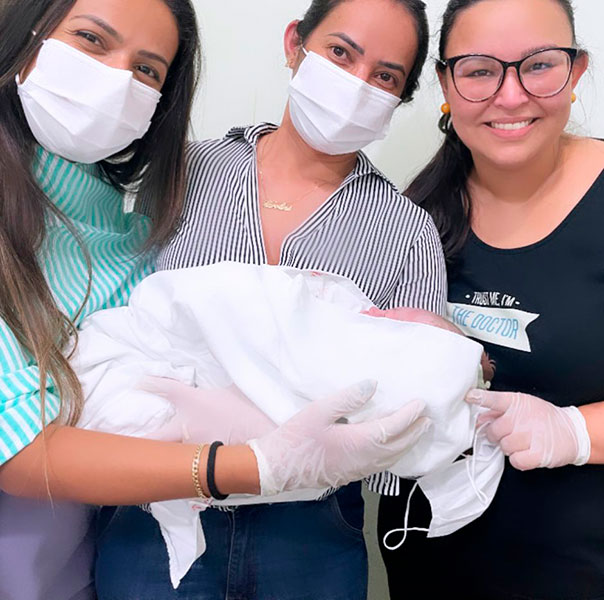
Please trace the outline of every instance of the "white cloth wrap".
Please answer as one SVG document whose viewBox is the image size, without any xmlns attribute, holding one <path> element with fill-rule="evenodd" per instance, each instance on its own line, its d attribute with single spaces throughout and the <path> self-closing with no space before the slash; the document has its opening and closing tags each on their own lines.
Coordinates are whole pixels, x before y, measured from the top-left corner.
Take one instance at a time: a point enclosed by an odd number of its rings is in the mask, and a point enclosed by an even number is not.
<svg viewBox="0 0 604 600">
<path fill-rule="evenodd" d="M 169 423 L 176 411 L 166 400 L 135 388 L 143 376 L 168 376 L 203 388 L 236 386 L 277 424 L 284 422 L 311 400 L 324 397 L 360 380 L 370 378 L 379 381 L 375 398 L 349 420 L 353 421 L 385 415 L 414 399 L 426 401 L 426 413 L 435 424 L 391 469 L 397 475 L 414 479 L 450 464 L 472 444 L 476 413 L 463 399 L 468 390 L 477 385 L 482 347 L 465 337 L 427 325 L 375 318 L 360 314 L 374 305 L 352 282 L 342 277 L 282 267 L 248 265 L 226 262 L 210 266 L 159 272 L 147 278 L 136 288 L 127 307 L 97 312 L 83 323 L 78 349 L 72 363 L 84 387 L 86 400 L 80 427 L 123 434 L 152 437 L 153 431 Z M 171 574 L 175 587 L 205 547 L 198 517 L 200 503 L 182 500 L 179 509 L 173 508 L 175 534 L 171 535 L 170 509 L 151 509 L 159 520 L 170 552 Z M 326 490 L 305 490 L 271 498 L 231 496 L 224 505 L 316 499 Z M 183 533 L 182 522 L 190 507 L 190 541 Z"/>
</svg>

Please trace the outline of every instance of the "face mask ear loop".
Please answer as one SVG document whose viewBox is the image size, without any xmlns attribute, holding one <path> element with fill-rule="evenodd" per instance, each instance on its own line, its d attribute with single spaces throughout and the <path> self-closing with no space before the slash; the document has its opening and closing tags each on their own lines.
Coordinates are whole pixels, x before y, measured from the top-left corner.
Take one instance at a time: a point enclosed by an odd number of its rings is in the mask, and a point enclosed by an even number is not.
<svg viewBox="0 0 604 600">
<path fill-rule="evenodd" d="M 466 469 L 472 488 L 481 503 L 485 506 L 489 504 L 489 500 L 486 494 L 480 489 L 478 487 L 476 483 L 476 472 L 477 450 L 478 436 L 489 424 L 487 421 L 475 430 L 473 442 L 473 452 L 470 460 L 466 460 Z M 488 460 L 490 460 L 490 456 Z"/>
<path fill-rule="evenodd" d="M 419 531 L 428 532 L 429 528 L 409 527 L 408 526 L 411 499 L 420 482 L 416 481 L 409 494 L 406 507 L 404 521 L 404 528 L 393 529 L 385 534 L 383 540 L 383 546 L 387 549 L 392 551 L 400 549 L 405 542 L 409 531 Z M 402 540 L 397 544 L 393 546 L 388 546 L 387 540 L 390 535 L 401 532 L 404 533 Z"/>
</svg>

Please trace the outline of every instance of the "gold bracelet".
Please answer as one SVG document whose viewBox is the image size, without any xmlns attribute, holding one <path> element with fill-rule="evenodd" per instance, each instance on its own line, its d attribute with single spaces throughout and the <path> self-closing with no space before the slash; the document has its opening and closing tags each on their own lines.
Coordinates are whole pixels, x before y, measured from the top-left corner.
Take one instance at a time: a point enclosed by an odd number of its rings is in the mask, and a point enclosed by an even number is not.
<svg viewBox="0 0 604 600">
<path fill-rule="evenodd" d="M 193 460 L 191 470 L 194 487 L 198 497 L 203 500 L 209 500 L 210 498 L 204 492 L 201 485 L 199 475 L 199 465 L 201 457 L 202 451 L 206 448 L 207 444 L 199 444 L 196 449 Z"/>
</svg>

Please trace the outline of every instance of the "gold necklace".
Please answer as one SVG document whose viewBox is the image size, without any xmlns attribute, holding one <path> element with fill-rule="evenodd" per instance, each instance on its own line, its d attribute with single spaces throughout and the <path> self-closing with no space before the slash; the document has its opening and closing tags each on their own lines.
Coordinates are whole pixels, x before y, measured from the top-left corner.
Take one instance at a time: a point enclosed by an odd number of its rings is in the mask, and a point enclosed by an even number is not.
<svg viewBox="0 0 604 600">
<path fill-rule="evenodd" d="M 263 203 L 263 207 L 270 209 L 275 209 L 281 211 L 288 212 L 292 212 L 293 206 L 284 202 L 280 204 L 275 203 L 269 200 L 265 200 Z M 264 193 L 265 198 L 267 193 Z"/>
<path fill-rule="evenodd" d="M 258 157 L 258 162 L 257 166 L 258 178 L 260 186 L 260 190 L 264 199 L 262 203 L 263 207 L 270 210 L 276 210 L 284 212 L 291 212 L 296 204 L 304 199 L 321 187 L 321 182 L 316 182 L 310 190 L 297 198 L 295 202 L 292 204 L 286 202 L 278 203 L 271 200 L 268 197 L 264 183 L 264 178 L 261 166 L 264 163 L 267 141 L 265 140 L 261 156 Z"/>
</svg>

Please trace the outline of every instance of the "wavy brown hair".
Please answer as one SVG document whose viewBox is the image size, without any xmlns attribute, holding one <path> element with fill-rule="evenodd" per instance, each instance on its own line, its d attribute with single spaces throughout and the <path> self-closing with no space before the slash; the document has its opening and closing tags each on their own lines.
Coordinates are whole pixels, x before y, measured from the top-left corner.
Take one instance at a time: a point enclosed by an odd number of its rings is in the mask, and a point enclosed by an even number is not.
<svg viewBox="0 0 604 600">
<path fill-rule="evenodd" d="M 26 352 L 33 357 L 39 368 L 43 424 L 45 420 L 46 387 L 53 385 L 61 401 L 61 421 L 73 425 L 79 417 L 83 401 L 81 386 L 68 361 L 66 350 L 69 340 L 77 334 L 75 326 L 57 306 L 37 258 L 46 234 L 45 218 L 50 212 L 61 219 L 78 239 L 67 218 L 53 205 L 40 188 L 32 170 L 37 145 L 27 124 L 17 93 L 15 78 L 34 58 L 43 40 L 51 34 L 74 5 L 75 0 L 0 0 L 0 282 L 0 314 Z M 120 191 L 136 192 L 153 219 L 153 228 L 143 252 L 169 239 L 182 210 L 185 186 L 185 148 L 189 119 L 200 63 L 199 41 L 194 10 L 189 0 L 163 0 L 173 13 L 179 29 L 179 48 L 162 89 L 162 97 L 147 134 L 117 155 L 99 163 L 102 177 Z"/>
</svg>

